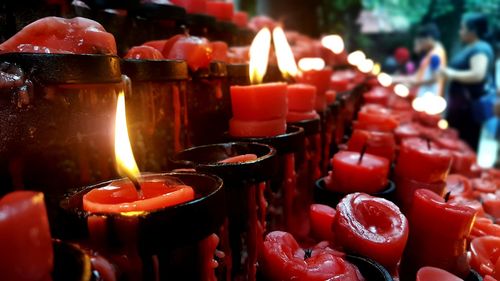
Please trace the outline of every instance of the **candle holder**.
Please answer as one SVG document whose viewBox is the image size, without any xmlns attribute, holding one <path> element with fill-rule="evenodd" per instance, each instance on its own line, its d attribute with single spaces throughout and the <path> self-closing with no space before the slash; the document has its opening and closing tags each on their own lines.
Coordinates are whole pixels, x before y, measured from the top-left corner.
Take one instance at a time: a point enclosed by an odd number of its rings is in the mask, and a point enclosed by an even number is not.
<svg viewBox="0 0 500 281">
<path fill-rule="evenodd" d="M 270 137 L 257 137 L 249 138 L 229 137 L 233 140 L 243 142 L 254 142 L 266 144 L 275 148 L 277 152 L 278 165 L 274 167 L 277 173 L 275 177 L 266 185 L 265 198 L 268 203 L 268 231 L 281 230 L 287 231 L 298 237 L 305 237 L 309 232 L 309 228 L 307 224 L 308 216 L 308 212 L 304 214 L 302 209 L 297 207 L 297 195 L 296 160 L 296 154 L 305 149 L 304 146 L 304 129 L 296 126 L 288 126 L 286 134 Z"/>
<path fill-rule="evenodd" d="M 389 272 L 379 263 L 367 258 L 358 256 L 351 255 L 347 255 L 346 260 L 356 266 L 364 277 L 374 281 L 392 281 L 393 279 Z"/>
<path fill-rule="evenodd" d="M 0 120 L 0 184 L 3 188 L 1 193 L 16 189 L 42 190 L 49 200 L 66 192 L 68 187 L 86 185 L 115 177 L 113 137 L 117 94 L 126 90 L 121 75 L 119 57 L 103 55 L 48 54 L 11 53 L 0 55 L 2 70 L 18 75 L 25 82 L 22 86 L 12 89 L 1 89 L 0 110 L 2 116 L 10 116 Z"/>
<path fill-rule="evenodd" d="M 249 72 L 249 65 L 247 64 L 228 64 L 227 66 L 228 78 L 228 82 L 230 86 L 238 85 L 242 86 L 246 86 L 252 84 L 250 83 Z"/>
<path fill-rule="evenodd" d="M 205 14 L 187 14 L 185 23 L 191 35 L 201 37 L 208 37 L 208 35 L 213 33 L 215 29 L 216 22 L 216 18 L 212 16 Z"/>
<path fill-rule="evenodd" d="M 463 280 L 468 281 L 482 281 L 483 279 L 479 273 L 475 272 L 477 271 L 471 270 L 467 277 Z"/>
<path fill-rule="evenodd" d="M 64 210 L 65 218 L 61 223 L 65 230 L 64 236 L 75 240 L 86 241 L 118 267 L 122 280 L 211 280 L 217 276 L 220 280 L 224 280 L 226 263 L 222 255 L 215 256 L 217 251 L 216 247 L 220 237 L 223 248 L 227 244 L 225 199 L 222 181 L 219 177 L 196 173 L 167 173 L 163 174 L 143 174 L 139 181 L 160 181 L 182 183 L 193 187 L 196 195 L 194 200 L 158 210 L 116 214 L 96 213 L 89 213 L 83 210 L 83 196 L 93 189 L 108 186 L 112 181 L 81 188 L 65 196 L 59 206 Z M 213 259 L 219 261 L 219 266 L 214 270 Z M 121 179 L 113 182 L 128 181 L 127 179 Z"/>
<path fill-rule="evenodd" d="M 132 90 L 126 98 L 131 101 L 127 105 L 127 119 L 132 146 L 136 160 L 141 170 L 145 171 L 158 172 L 168 170 L 168 157 L 190 145 L 187 133 L 188 118 L 187 114 L 187 95 L 186 88 L 188 77 L 188 70 L 186 62 L 173 60 L 146 60 L 124 59 L 122 63 L 122 71 L 132 80 Z"/>
<path fill-rule="evenodd" d="M 315 203 L 323 204 L 328 205 L 335 208 L 342 198 L 343 198 L 348 194 L 337 192 L 331 191 L 326 188 L 326 181 L 325 183 L 326 176 L 316 181 L 314 192 L 314 197 Z M 390 201 L 394 201 L 394 195 L 396 191 L 396 186 L 393 181 L 389 180 L 386 188 L 379 192 L 370 195 L 377 197 L 381 197 Z"/>
<path fill-rule="evenodd" d="M 82 250 L 77 246 L 57 240 L 53 240 L 54 260 L 54 270 L 52 274 L 53 281 L 89 281 L 94 280 L 91 265 L 90 257 Z"/>
<path fill-rule="evenodd" d="M 188 85 L 187 108 L 189 122 L 188 129 L 190 139 L 194 145 L 202 145 L 222 142 L 224 138 L 224 134 L 228 129 L 228 125 L 231 114 L 231 105 L 229 89 L 227 82 L 227 71 L 226 64 L 222 62 L 211 62 L 209 68 L 201 69 L 191 74 L 192 79 Z"/>
<path fill-rule="evenodd" d="M 232 259 L 230 271 L 231 280 L 255 280 L 257 259 L 259 254 L 259 243 L 262 243 L 266 218 L 264 217 L 266 206 L 263 206 L 263 184 L 274 177 L 274 168 L 277 164 L 276 153 L 275 149 L 267 145 L 256 143 L 223 143 L 196 147 L 185 150 L 175 155 L 172 160 L 174 168 L 194 168 L 198 172 L 214 174 L 223 179 L 225 188 L 228 219 L 229 238 L 231 253 L 226 253 L 227 257 Z M 219 163 L 224 159 L 245 154 L 255 154 L 258 158 L 249 162 L 231 163 Z"/>
</svg>

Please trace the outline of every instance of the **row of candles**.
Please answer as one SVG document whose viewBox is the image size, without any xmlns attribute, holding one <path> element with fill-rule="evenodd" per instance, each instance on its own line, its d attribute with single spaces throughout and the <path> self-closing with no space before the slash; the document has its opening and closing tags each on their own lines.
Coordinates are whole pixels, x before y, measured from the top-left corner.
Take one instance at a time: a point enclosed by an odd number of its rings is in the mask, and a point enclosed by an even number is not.
<svg viewBox="0 0 500 281">
<path fill-rule="evenodd" d="M 55 236 L 81 244 L 91 258 L 93 266 L 103 280 L 156 280 L 216 280 L 253 280 L 258 277 L 273 280 L 323 280 L 336 276 L 349 280 L 368 280 L 378 273 L 386 281 L 397 275 L 397 265 L 403 255 L 401 277 L 414 276 L 422 266 L 436 266 L 463 277 L 469 273 L 465 244 L 478 210 L 444 201 L 443 194 L 451 161 L 456 172 L 473 173 L 470 153 L 454 154 L 442 149 L 442 144 L 463 149 L 459 140 L 446 141 L 449 132 L 408 124 L 404 128 L 398 124 L 414 114 L 407 100 L 392 95 L 392 88 L 380 88 L 373 73 L 374 64 L 359 52 L 352 53 L 347 59 L 359 69 L 334 73 L 319 59 L 303 59 L 297 68 L 283 30 L 261 29 L 250 48 L 250 64 L 242 79 L 229 89 L 223 81 L 241 77 L 220 71 L 226 64 L 204 62 L 202 40 L 182 36 L 154 44 L 122 63 L 122 69 L 131 79 L 120 77 L 119 61 L 110 56 L 11 54 L 2 55 L 3 60 L 20 66 L 24 84 L 51 81 L 30 95 L 30 86 L 10 88 L 16 110 L 23 110 L 16 127 L 29 122 L 35 151 L 9 158 L 10 183 L 16 187 L 40 188 L 46 192 Z M 29 268 L 27 280 L 45 280 L 54 266 L 47 220 L 40 193 L 20 192 L 2 197 L 2 207 L 12 209 L 5 221 L 10 249 L 19 254 L 17 258 L 2 259 L 3 271 L 19 276 L 19 271 Z M 275 45 L 279 68 L 286 79 L 304 83 L 263 83 L 272 37 Z M 95 182 L 96 177 L 113 178 L 108 163 L 113 139 L 118 174 L 128 178 L 83 187 L 55 175 L 75 173 L 80 177 L 73 182 Z M 80 73 L 66 73 L 72 57 L 84 70 L 102 74 L 96 81 L 110 86 L 94 86 Z M 15 224 L 21 219 L 40 231 L 35 239 L 24 240 L 26 231 Z M 151 60 L 152 51 L 179 54 L 184 61 Z M 41 136 L 63 140 L 45 151 L 37 151 Z M 334 248 L 366 257 L 379 263 L 376 273 L 364 269 L 371 261 L 337 252 Z M 44 103 L 36 100 L 41 91 L 43 98 L 56 105 L 55 118 L 44 113 Z M 449 275 L 431 267 L 418 273 L 420 280 L 431 280 L 432 274 Z M 336 51 L 341 41 L 336 36 L 323 38 L 324 44 Z M 62 64 L 52 74 L 32 72 L 42 65 L 47 67 Z M 54 161 L 53 157 L 67 145 L 71 151 L 76 140 L 76 150 Z M 62 199 L 52 196 L 68 189 L 62 182 L 77 190 Z M 62 170 L 64 161 L 78 163 L 78 171 Z M 393 176 L 389 175 L 396 156 L 396 134 L 400 148 Z M 109 129 L 107 122 L 113 116 L 114 132 L 94 132 Z M 234 142 L 189 147 L 226 139 Z M 67 138 L 75 133 L 68 125 L 75 125 L 80 139 Z M 167 168 L 176 170 L 165 174 L 150 174 Z M 346 150 L 338 146 L 350 135 Z M 481 248 L 474 248 L 492 252 L 499 246 Z M 187 83 L 189 66 L 193 80 Z M 313 200 L 330 205 L 312 205 Z M 499 272 L 492 269 L 487 273 L 494 276 Z M 311 68 L 306 62 L 320 62 Z M 402 211 L 388 199 L 397 201 Z M 377 78 L 383 85 L 384 73 Z M 363 99 L 371 104 L 360 107 Z M 243 66 L 233 66 L 235 73 Z M 232 118 L 224 111 L 230 108 Z M 83 117 L 90 120 L 74 122 Z M 429 139 L 418 138 L 425 133 Z M 481 266 L 491 266 L 487 260 Z"/>
</svg>

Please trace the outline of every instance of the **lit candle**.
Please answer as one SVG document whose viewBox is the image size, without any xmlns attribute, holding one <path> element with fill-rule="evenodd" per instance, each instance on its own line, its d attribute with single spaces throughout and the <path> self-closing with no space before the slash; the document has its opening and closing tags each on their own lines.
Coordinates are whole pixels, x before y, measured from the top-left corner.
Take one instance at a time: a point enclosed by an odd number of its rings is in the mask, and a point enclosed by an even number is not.
<svg viewBox="0 0 500 281">
<path fill-rule="evenodd" d="M 330 87 L 330 78 L 333 72 L 330 68 L 325 68 L 325 63 L 322 59 L 318 58 L 305 58 L 298 62 L 300 67 L 301 67 L 301 71 L 296 78 L 297 82 L 303 83 L 310 84 L 315 86 L 317 90 L 316 95 L 316 102 L 315 109 L 319 112 L 325 112 L 327 104 L 326 99 L 326 93 Z"/>
</svg>

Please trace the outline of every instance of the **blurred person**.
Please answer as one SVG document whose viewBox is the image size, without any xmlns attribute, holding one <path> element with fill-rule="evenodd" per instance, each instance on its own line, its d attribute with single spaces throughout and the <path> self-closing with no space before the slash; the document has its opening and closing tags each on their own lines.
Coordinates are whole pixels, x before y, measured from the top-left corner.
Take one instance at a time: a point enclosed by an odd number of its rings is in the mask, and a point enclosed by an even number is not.
<svg viewBox="0 0 500 281">
<path fill-rule="evenodd" d="M 450 60 L 449 67 L 445 68 L 440 71 L 441 76 L 445 78 L 450 82 L 448 90 L 448 100 L 447 119 L 450 125 L 458 130 L 461 138 L 465 140 L 473 149 L 477 150 L 483 119 L 476 117 L 478 116 L 475 105 L 479 102 L 481 98 L 487 94 L 488 87 L 490 87 L 493 79 L 494 55 L 492 47 L 485 40 L 488 30 L 488 23 L 487 19 L 484 15 L 476 13 L 470 13 L 463 16 L 459 34 L 460 38 L 464 45 L 460 51 Z"/>
</svg>

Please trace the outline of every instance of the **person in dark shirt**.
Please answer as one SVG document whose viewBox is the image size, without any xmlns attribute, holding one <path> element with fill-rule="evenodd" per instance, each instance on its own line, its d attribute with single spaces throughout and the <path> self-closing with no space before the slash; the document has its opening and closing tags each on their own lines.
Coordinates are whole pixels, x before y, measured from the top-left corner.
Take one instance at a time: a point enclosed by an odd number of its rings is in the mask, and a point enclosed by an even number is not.
<svg viewBox="0 0 500 281">
<path fill-rule="evenodd" d="M 494 61 L 494 53 L 492 47 L 484 39 L 488 32 L 488 23 L 487 19 L 483 14 L 471 13 L 463 16 L 460 32 L 460 37 L 465 46 L 450 60 L 449 67 L 442 69 L 440 73 L 443 76 L 450 82 L 448 90 L 448 102 L 447 119 L 450 126 L 454 127 L 459 131 L 460 137 L 466 141 L 473 149 L 477 150 L 478 146 L 480 133 L 482 124 L 475 120 L 472 107 L 473 103 L 486 94 L 486 87 L 491 80 L 493 75 Z"/>
</svg>

